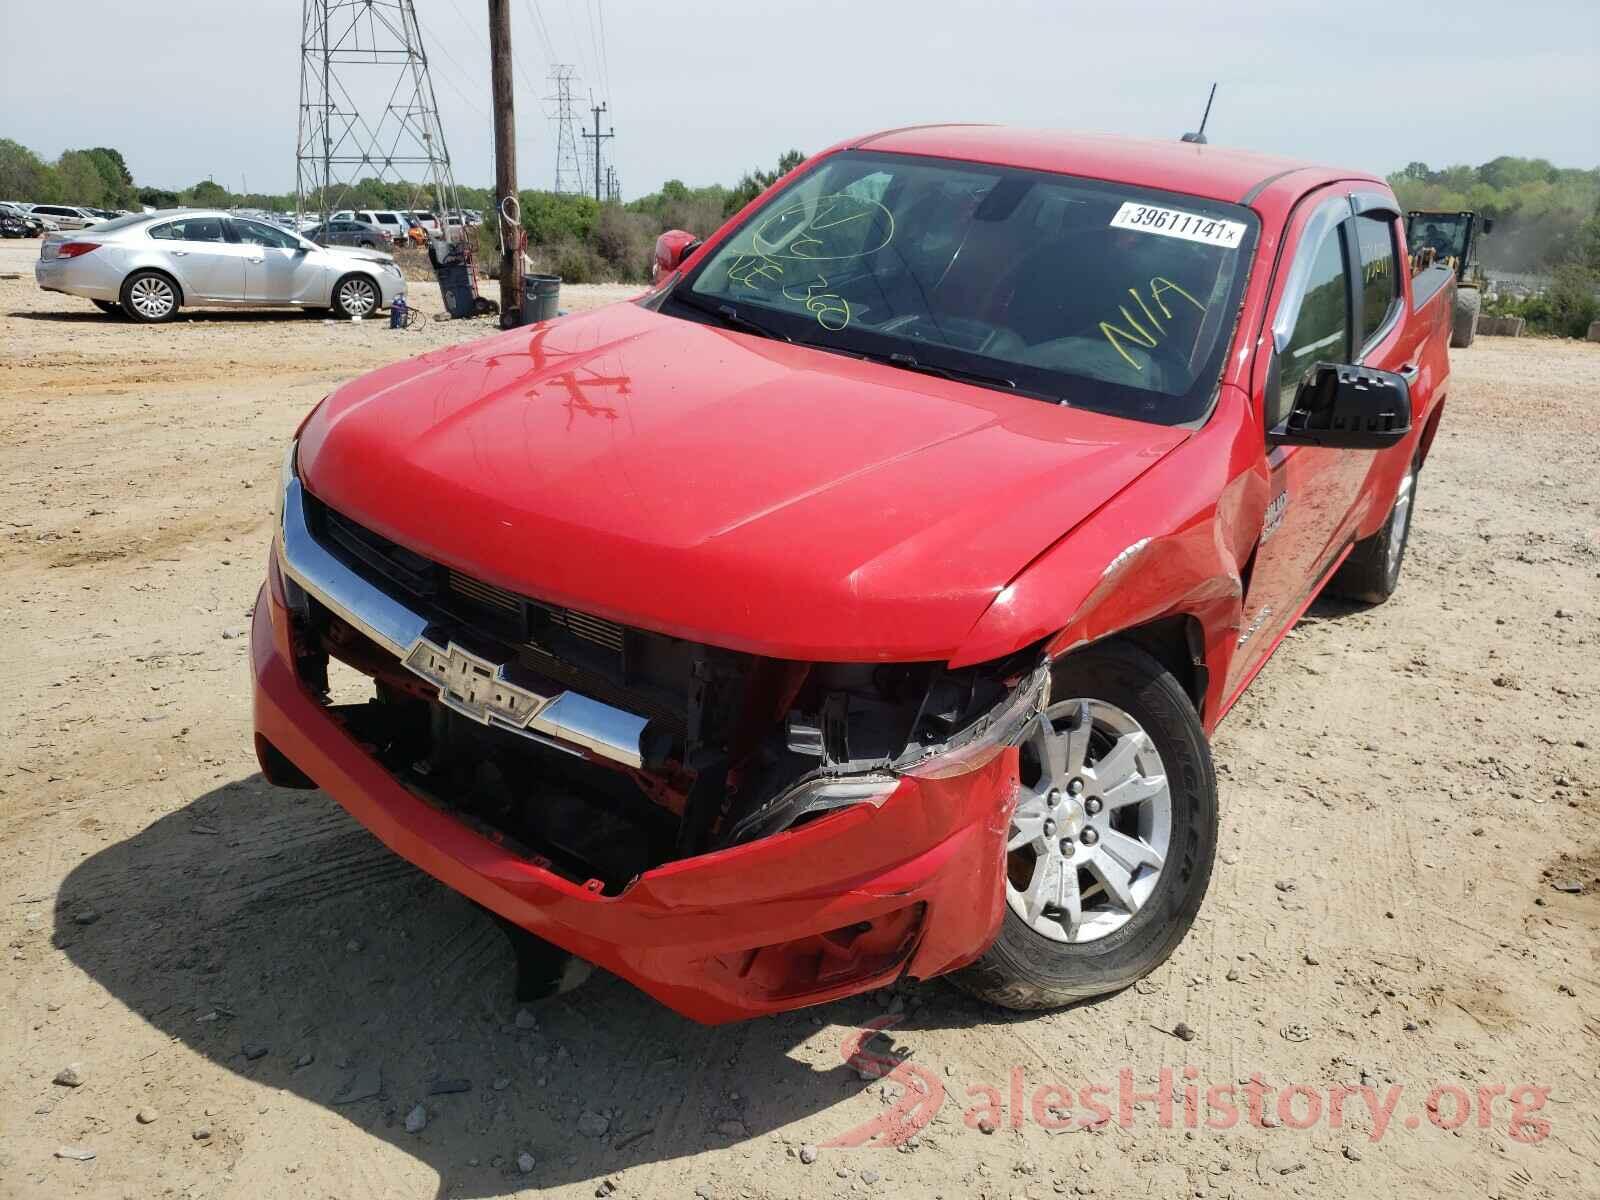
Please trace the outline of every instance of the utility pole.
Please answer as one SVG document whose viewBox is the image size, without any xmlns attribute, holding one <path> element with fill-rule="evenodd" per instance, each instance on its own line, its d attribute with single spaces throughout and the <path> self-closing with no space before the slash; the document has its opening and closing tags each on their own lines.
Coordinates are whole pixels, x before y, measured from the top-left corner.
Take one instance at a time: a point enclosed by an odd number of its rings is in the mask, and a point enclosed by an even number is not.
<svg viewBox="0 0 1600 1200">
<path fill-rule="evenodd" d="M 601 166 L 602 145 L 604 140 L 614 137 L 614 130 L 601 134 L 600 129 L 600 116 L 607 111 L 607 104 L 603 102 L 596 106 L 590 106 L 594 119 L 594 133 L 585 132 L 582 136 L 586 139 L 592 139 L 594 143 L 594 194 L 597 202 L 602 201 L 602 190 L 603 174 Z"/>
<path fill-rule="evenodd" d="M 510 9 L 508 0 L 488 0 L 493 106 L 497 217 L 501 240 L 500 289 L 501 323 L 504 329 L 521 324 L 523 284 L 519 238 L 520 227 L 507 229 L 508 211 L 517 212 L 517 191 Z"/>
</svg>

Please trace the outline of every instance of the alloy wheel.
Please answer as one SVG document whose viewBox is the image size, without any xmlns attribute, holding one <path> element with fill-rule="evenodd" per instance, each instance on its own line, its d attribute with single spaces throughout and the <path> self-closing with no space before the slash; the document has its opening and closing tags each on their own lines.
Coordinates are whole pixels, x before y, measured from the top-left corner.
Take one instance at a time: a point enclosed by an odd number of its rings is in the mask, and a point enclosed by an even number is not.
<svg viewBox="0 0 1600 1200">
<path fill-rule="evenodd" d="M 1012 817 L 1007 846 L 1007 902 L 1012 911 L 1034 932 L 1057 942 L 1086 943 L 1106 937 L 1130 921 L 1151 897 L 1163 872 L 1172 834 L 1172 800 L 1160 754 L 1151 738 L 1132 716 L 1114 705 L 1096 699 L 1070 699 L 1053 704 L 1041 714 L 1023 745 L 1021 795 Z"/>
<path fill-rule="evenodd" d="M 345 281 L 339 288 L 339 300 L 342 311 L 348 316 L 364 316 L 375 308 L 377 303 L 377 294 L 375 288 L 370 281 L 359 278 L 353 278 Z"/>
<path fill-rule="evenodd" d="M 134 281 L 129 291 L 129 301 L 142 317 L 152 320 L 162 320 L 171 313 L 177 301 L 173 286 L 160 276 L 148 275 Z"/>
</svg>

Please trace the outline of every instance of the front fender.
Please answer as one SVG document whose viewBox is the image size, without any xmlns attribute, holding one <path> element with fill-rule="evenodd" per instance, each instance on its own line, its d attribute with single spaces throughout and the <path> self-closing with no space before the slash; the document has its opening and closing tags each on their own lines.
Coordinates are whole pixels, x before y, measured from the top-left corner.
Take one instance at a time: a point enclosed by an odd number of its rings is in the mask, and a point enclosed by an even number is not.
<svg viewBox="0 0 1600 1200">
<path fill-rule="evenodd" d="M 1052 655 L 1179 613 L 1196 619 L 1201 626 L 1208 683 L 1201 714 L 1208 732 L 1220 717 L 1221 695 L 1242 623 L 1242 570 L 1261 531 L 1269 489 L 1260 433 L 1244 391 L 1224 386 L 1210 421 L 1193 437 L 1034 560 L 1005 587 L 966 638 L 951 666 L 990 661 L 1042 640 Z"/>
</svg>

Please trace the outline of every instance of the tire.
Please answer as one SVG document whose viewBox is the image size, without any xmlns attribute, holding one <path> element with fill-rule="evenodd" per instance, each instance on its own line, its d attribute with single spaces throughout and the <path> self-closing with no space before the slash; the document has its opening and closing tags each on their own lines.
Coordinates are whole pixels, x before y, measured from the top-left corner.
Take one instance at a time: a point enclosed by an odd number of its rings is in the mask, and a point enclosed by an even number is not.
<svg viewBox="0 0 1600 1200">
<path fill-rule="evenodd" d="M 381 303 L 381 292 L 376 282 L 364 274 L 353 273 L 339 279 L 333 290 L 333 307 L 338 314 L 346 318 L 365 317 L 376 313 Z"/>
<path fill-rule="evenodd" d="M 1206 736 L 1190 699 L 1170 671 L 1141 649 L 1113 639 L 1068 656 L 1057 664 L 1051 686 L 1052 703 L 1022 746 L 1022 797 L 1012 818 L 1010 841 L 1014 847 L 1031 832 L 1024 808 L 1041 803 L 1053 806 L 1035 811 L 1061 819 L 1030 826 L 1042 835 L 1007 853 L 1006 908 L 998 937 L 979 959 L 951 976 L 952 982 L 984 1001 L 1012 1010 L 1046 1010 L 1119 990 L 1151 972 L 1171 955 L 1193 922 L 1211 879 L 1218 823 L 1215 775 Z M 1074 858 L 1064 861 L 1081 914 L 1074 930 L 1068 926 L 1067 908 L 1045 905 L 1033 922 L 1022 912 L 1037 872 L 1047 860 L 1041 847 L 1070 845 Z M 1147 862 L 1128 873 L 1122 890 L 1144 896 L 1137 904 L 1118 906 L 1099 868 L 1081 866 L 1085 852 L 1098 855 L 1136 843 L 1143 853 L 1159 850 L 1160 866 Z M 1089 778 L 1124 755 L 1124 737 L 1135 737 L 1134 775 L 1125 782 L 1152 798 L 1118 808 L 1108 782 Z M 1157 771 L 1164 777 L 1167 820 L 1164 846 L 1155 834 L 1132 836 L 1124 817 L 1160 813 Z M 1049 772 L 1041 769 L 1042 741 L 1052 736 L 1067 743 L 1061 767 L 1071 778 L 1065 790 L 1050 787 Z M 1111 829 L 1090 842 L 1090 829 Z M 1057 840 L 1064 828 L 1077 833 Z"/>
<path fill-rule="evenodd" d="M 121 290 L 121 308 L 128 317 L 137 322 L 146 323 L 160 323 L 171 320 L 176 314 L 182 302 L 181 290 L 175 280 L 159 271 L 141 269 L 128 276 Z"/>
<path fill-rule="evenodd" d="M 106 314 L 119 317 L 123 315 L 123 310 L 118 302 L 93 299 L 92 302 L 96 307 Z"/>
<path fill-rule="evenodd" d="M 1481 295 L 1476 288 L 1458 287 L 1455 298 L 1450 346 L 1454 348 L 1469 348 L 1475 339 L 1481 306 Z"/>
<path fill-rule="evenodd" d="M 1417 467 L 1413 464 L 1399 486 L 1389 517 L 1377 533 L 1357 543 L 1328 586 L 1329 591 L 1345 598 L 1373 604 L 1384 603 L 1394 592 L 1398 586 L 1414 510 L 1417 481 Z"/>
</svg>

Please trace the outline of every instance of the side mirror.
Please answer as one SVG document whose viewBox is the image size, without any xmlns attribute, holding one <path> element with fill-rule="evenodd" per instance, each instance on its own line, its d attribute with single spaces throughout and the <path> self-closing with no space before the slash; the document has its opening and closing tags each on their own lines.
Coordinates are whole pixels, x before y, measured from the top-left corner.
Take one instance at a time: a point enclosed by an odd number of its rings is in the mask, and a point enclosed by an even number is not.
<svg viewBox="0 0 1600 1200">
<path fill-rule="evenodd" d="M 655 245 L 652 272 L 652 283 L 658 282 L 663 277 L 677 270 L 688 256 L 701 245 L 702 240 L 691 233 L 681 230 L 670 230 L 660 235 Z"/>
<path fill-rule="evenodd" d="M 1400 374 L 1351 365 L 1318 362 L 1299 384 L 1292 409 L 1282 424 L 1267 433 L 1269 444 L 1351 449 L 1380 449 L 1399 443 L 1410 430 L 1412 409 L 1407 378 Z"/>
</svg>

